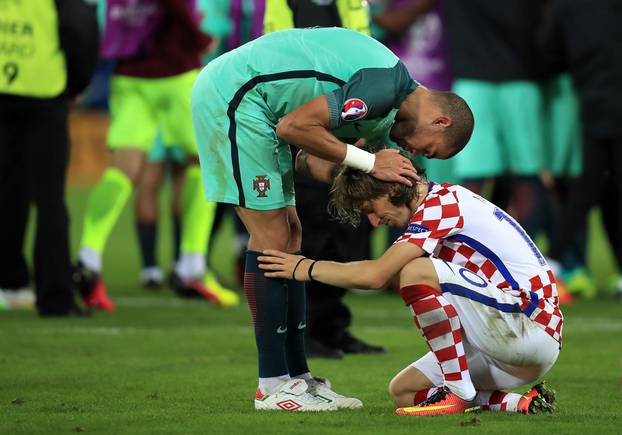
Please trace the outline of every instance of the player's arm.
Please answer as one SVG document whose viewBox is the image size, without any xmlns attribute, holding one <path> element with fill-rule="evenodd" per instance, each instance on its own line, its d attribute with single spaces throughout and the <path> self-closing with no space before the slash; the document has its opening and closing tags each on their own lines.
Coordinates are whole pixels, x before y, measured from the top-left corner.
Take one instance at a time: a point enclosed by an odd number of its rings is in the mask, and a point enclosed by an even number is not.
<svg viewBox="0 0 622 435">
<path fill-rule="evenodd" d="M 310 154 L 304 150 L 300 150 L 296 155 L 295 168 L 297 172 L 306 176 L 328 184 L 331 184 L 333 180 L 336 176 L 341 166 L 339 164 L 325 160 Z"/>
<path fill-rule="evenodd" d="M 424 255 L 424 250 L 413 243 L 398 243 L 391 246 L 379 259 L 344 263 L 328 261 L 319 261 L 315 262 L 302 256 L 290 254 L 275 250 L 265 250 L 259 258 L 260 263 L 259 267 L 266 271 L 265 276 L 271 278 L 295 279 L 299 281 L 310 281 L 309 270 L 313 264 L 311 275 L 313 280 L 338 287 L 347 288 L 363 288 L 372 289 L 383 288 L 409 262 Z"/>
<path fill-rule="evenodd" d="M 311 154 L 327 161 L 353 167 L 368 173 L 379 179 L 387 181 L 396 181 L 408 185 L 412 184 L 406 177 L 417 179 L 416 173 L 409 159 L 401 155 L 395 150 L 385 149 L 373 154 L 343 142 L 331 133 L 331 129 L 340 126 L 341 106 L 349 94 L 368 84 L 371 79 L 364 80 L 374 73 L 361 69 L 344 87 L 338 89 L 337 93 L 328 93 L 305 103 L 283 117 L 279 122 L 276 129 L 277 136 Z M 383 98 L 378 104 L 370 105 L 369 110 L 361 115 L 373 119 L 383 117 L 392 106 L 393 102 L 389 95 L 394 91 L 390 89 L 380 97 L 375 96 L 376 99 Z M 393 68 L 380 68 L 381 73 L 388 74 L 394 74 Z M 329 98 L 333 103 L 329 105 Z"/>
</svg>

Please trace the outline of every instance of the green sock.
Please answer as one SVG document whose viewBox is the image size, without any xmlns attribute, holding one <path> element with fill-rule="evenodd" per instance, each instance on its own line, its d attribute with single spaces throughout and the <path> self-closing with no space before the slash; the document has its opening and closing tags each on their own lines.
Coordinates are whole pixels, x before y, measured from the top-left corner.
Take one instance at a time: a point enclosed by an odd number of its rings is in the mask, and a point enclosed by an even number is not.
<svg viewBox="0 0 622 435">
<path fill-rule="evenodd" d="M 195 165 L 187 167 L 186 176 L 182 197 L 182 217 L 181 254 L 197 254 L 206 255 L 211 234 L 217 205 L 215 202 L 208 202 L 205 198 L 202 185 L 202 178 L 199 166 Z"/>
<path fill-rule="evenodd" d="M 108 168 L 104 173 L 102 178 L 89 196 L 84 219 L 84 224 L 81 243 L 81 248 L 89 248 L 101 254 L 103 251 L 110 233 L 132 192 L 133 188 L 131 180 L 122 172 L 115 168 Z"/>
</svg>

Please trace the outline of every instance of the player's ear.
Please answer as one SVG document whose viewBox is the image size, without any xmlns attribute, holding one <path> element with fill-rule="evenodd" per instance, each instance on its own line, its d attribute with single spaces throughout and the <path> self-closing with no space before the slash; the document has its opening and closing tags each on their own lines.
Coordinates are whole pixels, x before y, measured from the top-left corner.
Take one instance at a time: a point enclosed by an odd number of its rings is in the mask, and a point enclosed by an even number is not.
<svg viewBox="0 0 622 435">
<path fill-rule="evenodd" d="M 439 115 L 434 118 L 433 125 L 447 128 L 451 126 L 452 125 L 452 121 L 450 117 L 446 115 Z"/>
</svg>

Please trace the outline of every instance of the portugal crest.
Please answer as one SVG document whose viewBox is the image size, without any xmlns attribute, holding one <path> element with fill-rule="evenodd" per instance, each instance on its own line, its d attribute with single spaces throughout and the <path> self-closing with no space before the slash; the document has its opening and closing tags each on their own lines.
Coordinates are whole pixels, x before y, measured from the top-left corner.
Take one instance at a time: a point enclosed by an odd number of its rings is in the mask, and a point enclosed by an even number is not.
<svg viewBox="0 0 622 435">
<path fill-rule="evenodd" d="M 253 190 L 259 191 L 257 197 L 259 198 L 263 197 L 267 197 L 266 191 L 270 189 L 270 181 L 271 180 L 267 179 L 265 175 L 258 175 L 254 181 L 253 182 Z"/>
</svg>

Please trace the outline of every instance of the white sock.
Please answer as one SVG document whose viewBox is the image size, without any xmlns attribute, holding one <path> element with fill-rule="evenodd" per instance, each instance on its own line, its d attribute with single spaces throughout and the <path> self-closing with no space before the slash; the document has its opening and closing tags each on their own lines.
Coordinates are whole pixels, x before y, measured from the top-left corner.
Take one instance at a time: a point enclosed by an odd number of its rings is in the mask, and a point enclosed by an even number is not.
<svg viewBox="0 0 622 435">
<path fill-rule="evenodd" d="M 150 266 L 152 267 L 143 268 L 140 273 L 140 276 L 141 280 L 146 281 L 148 280 L 161 281 L 163 280 L 163 274 L 159 267 L 155 266 Z"/>
<path fill-rule="evenodd" d="M 92 249 L 93 248 L 84 247 L 80 249 L 79 256 L 79 260 L 90 270 L 99 273 L 102 268 L 102 257 L 100 253 Z"/>
<path fill-rule="evenodd" d="M 308 372 L 292 377 L 295 379 L 302 379 L 308 382 L 313 381 L 313 377 L 310 372 Z"/>
<path fill-rule="evenodd" d="M 181 253 L 180 257 L 175 267 L 175 272 L 183 279 L 201 279 L 205 273 L 206 269 L 206 263 L 204 254 L 192 253 Z"/>
<path fill-rule="evenodd" d="M 289 374 L 276 377 L 263 378 L 259 378 L 259 387 L 262 393 L 266 395 L 273 394 L 279 390 L 282 385 L 291 380 Z"/>
</svg>

